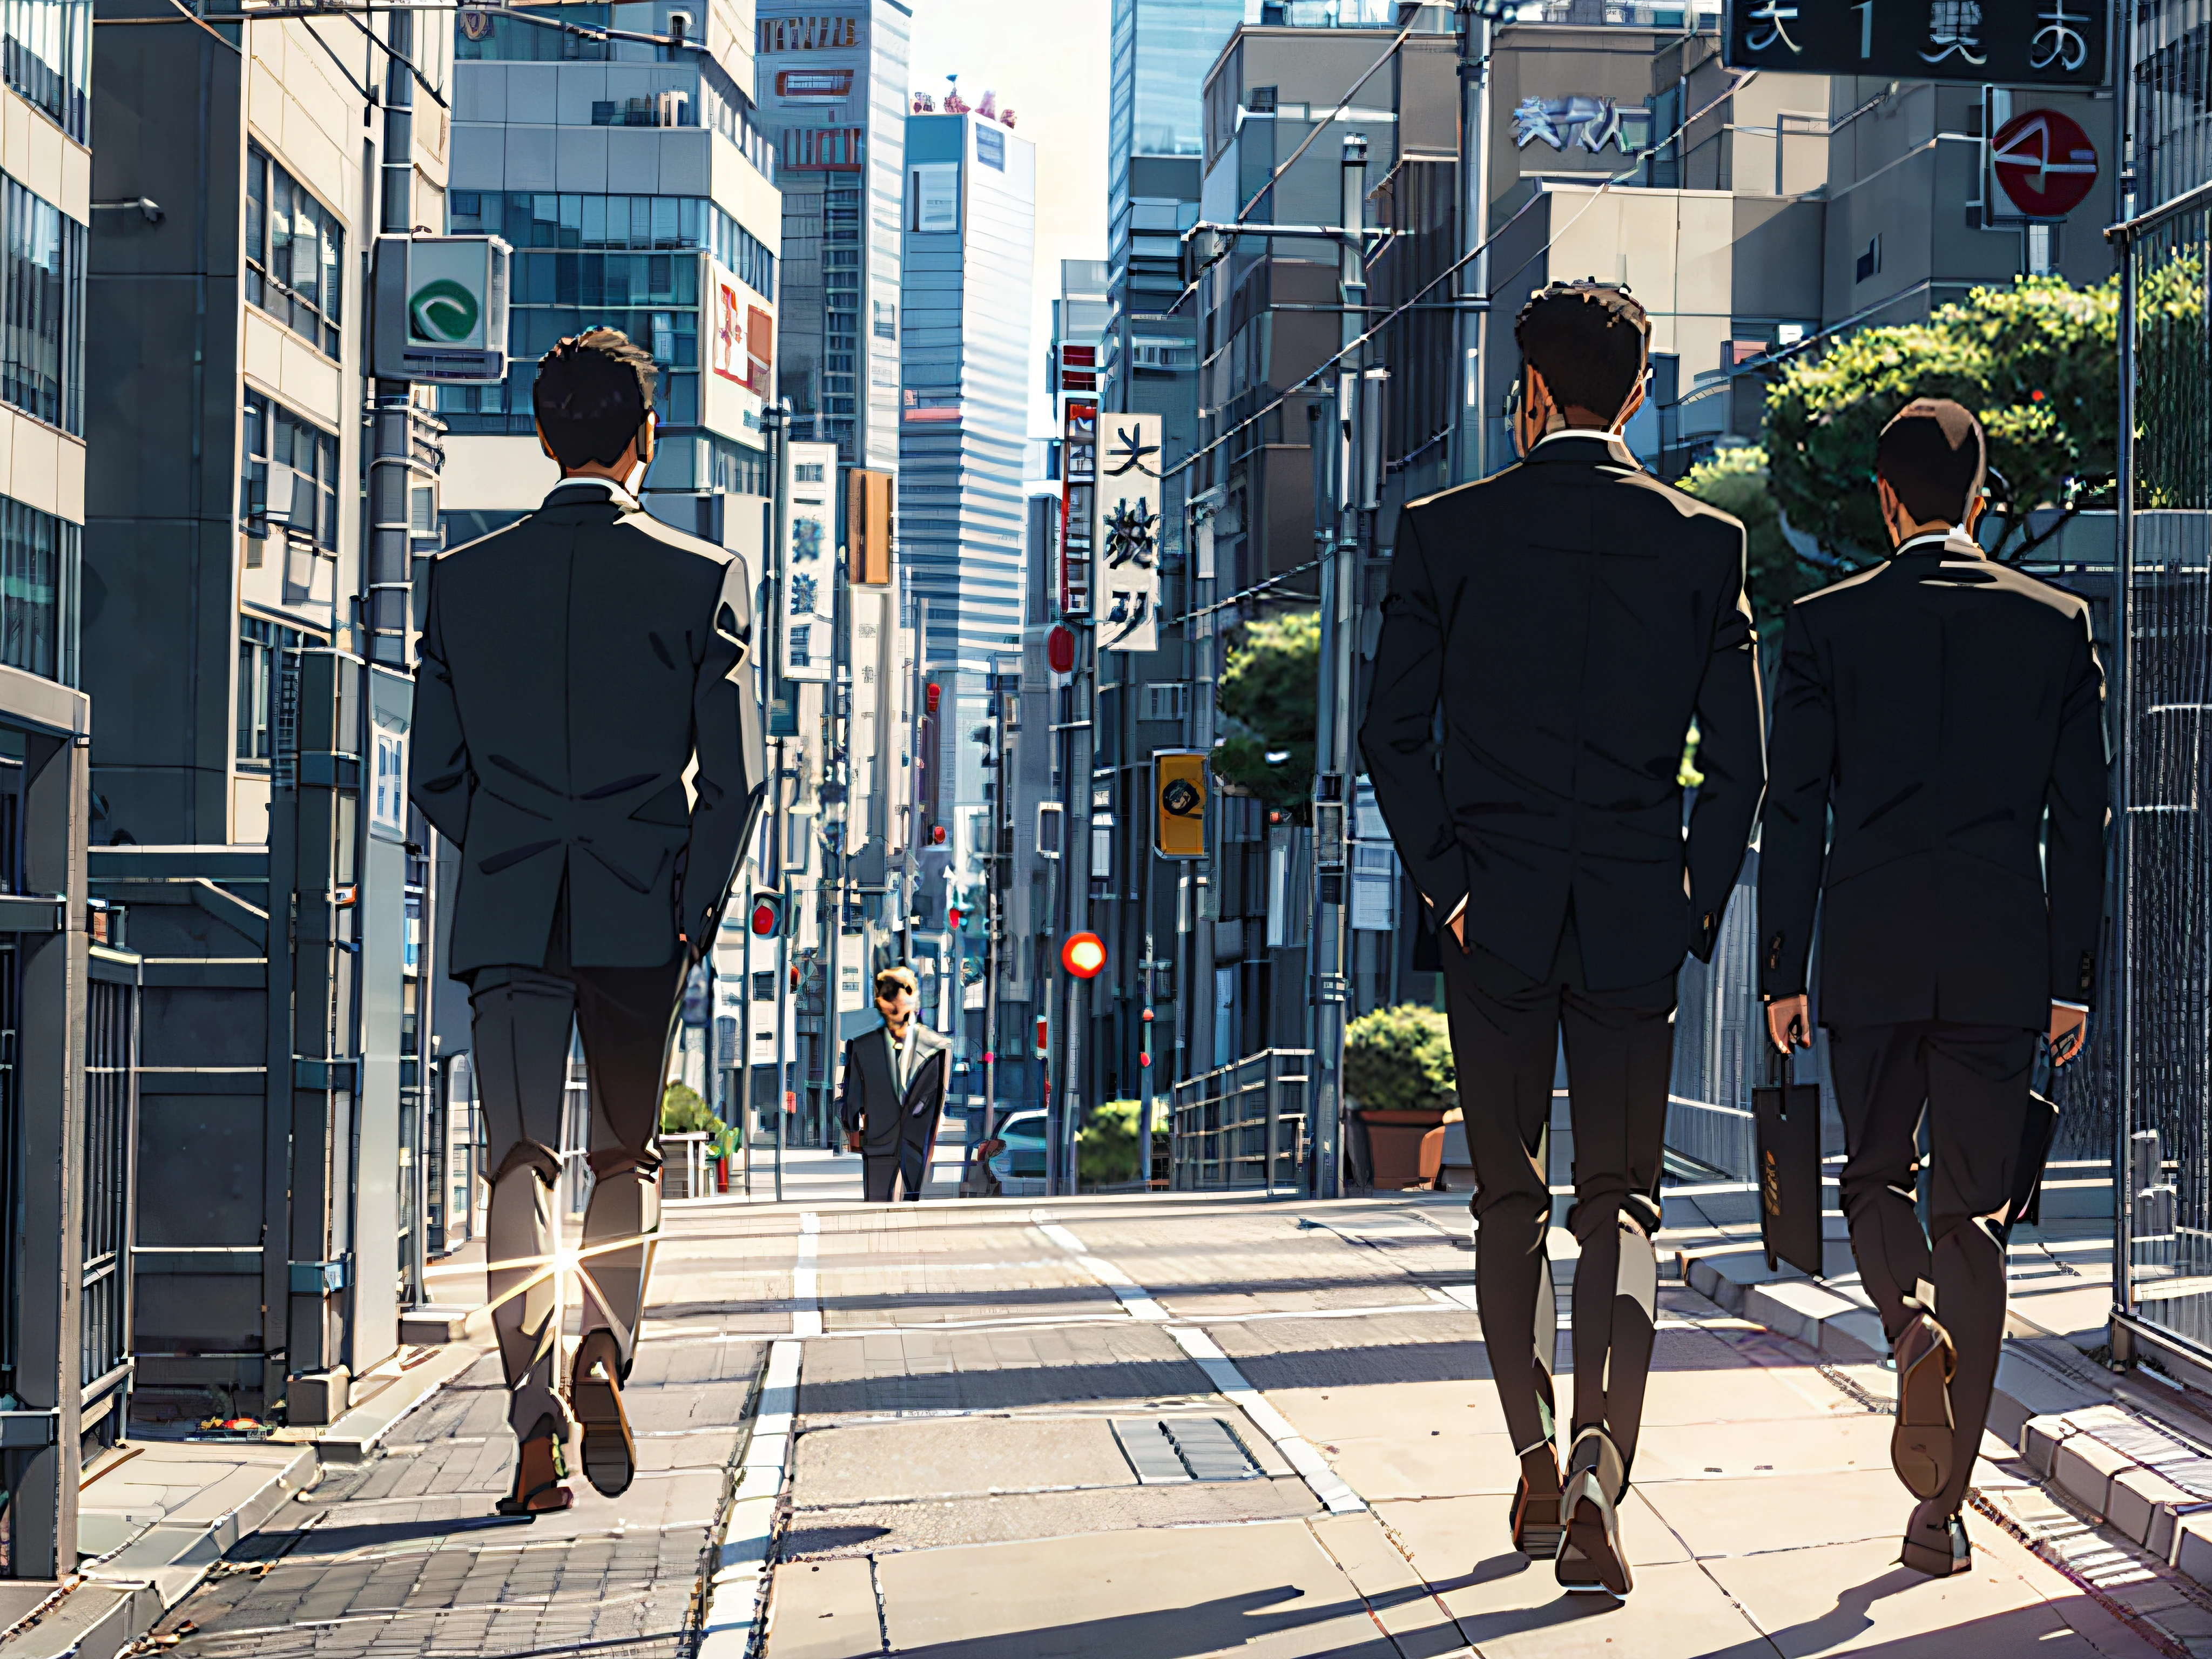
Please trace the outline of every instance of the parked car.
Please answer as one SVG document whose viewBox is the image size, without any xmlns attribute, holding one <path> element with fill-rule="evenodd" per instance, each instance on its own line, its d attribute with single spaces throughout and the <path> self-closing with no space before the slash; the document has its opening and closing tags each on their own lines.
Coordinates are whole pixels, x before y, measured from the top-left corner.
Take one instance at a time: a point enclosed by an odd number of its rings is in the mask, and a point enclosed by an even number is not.
<svg viewBox="0 0 2212 1659">
<path fill-rule="evenodd" d="M 1042 1109 L 1013 1113 L 994 1127 L 994 1139 L 1004 1144 L 988 1159 L 989 1167 L 1005 1196 L 1043 1195 L 1046 1192 L 1047 1119 Z"/>
</svg>

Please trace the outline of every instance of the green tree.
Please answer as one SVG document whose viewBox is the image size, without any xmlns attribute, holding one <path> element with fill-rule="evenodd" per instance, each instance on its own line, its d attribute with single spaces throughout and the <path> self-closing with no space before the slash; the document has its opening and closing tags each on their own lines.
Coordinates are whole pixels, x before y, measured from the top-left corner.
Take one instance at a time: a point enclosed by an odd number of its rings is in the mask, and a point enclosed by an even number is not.
<svg viewBox="0 0 2212 1659">
<path fill-rule="evenodd" d="M 1738 518 L 1745 526 L 1747 542 L 1747 584 L 1761 639 L 1773 637 L 1791 599 L 1829 580 L 1833 570 L 1804 559 L 1784 532 L 1782 514 L 1771 491 L 1765 452 L 1758 448 L 1741 447 L 1723 450 L 1696 466 L 1680 481 L 1683 490 Z"/>
<path fill-rule="evenodd" d="M 1382 1109 L 1449 1108 L 1456 1103 L 1455 1075 L 1446 1017 L 1442 1011 L 1425 1005 L 1403 1004 L 1375 1011 L 1355 1020 L 1346 1028 L 1343 1085 L 1346 1095 L 1364 1108 Z"/>
<path fill-rule="evenodd" d="M 714 1137 L 721 1133 L 725 1127 L 696 1091 L 681 1082 L 669 1083 L 665 1091 L 661 1108 L 660 1131 L 665 1133 L 700 1132 Z"/>
<path fill-rule="evenodd" d="M 1312 787 L 1317 725 L 1320 621 L 1317 612 L 1300 611 L 1247 623 L 1227 654 L 1217 695 L 1218 707 L 1231 723 L 1231 733 L 1212 752 L 1210 769 L 1223 783 L 1243 789 L 1273 807 L 1306 815 Z"/>
<path fill-rule="evenodd" d="M 1792 526 L 1810 534 L 1842 566 L 1868 563 L 1888 546 L 1873 487 L 1875 443 L 1882 426 L 1916 397 L 1954 398 L 1980 416 L 1989 434 L 1991 464 L 2005 477 L 2015 509 L 1996 551 L 2014 557 L 2057 531 L 2055 524 L 2030 538 L 2023 520 L 2032 508 L 2057 507 L 2066 516 L 2108 499 L 2115 468 L 2118 413 L 2117 331 L 2118 278 L 2081 290 L 2056 277 L 2027 277 L 2002 288 L 1977 288 L 1923 323 L 1863 329 L 1788 364 L 1768 395 L 1763 435 L 1772 497 Z"/>
</svg>

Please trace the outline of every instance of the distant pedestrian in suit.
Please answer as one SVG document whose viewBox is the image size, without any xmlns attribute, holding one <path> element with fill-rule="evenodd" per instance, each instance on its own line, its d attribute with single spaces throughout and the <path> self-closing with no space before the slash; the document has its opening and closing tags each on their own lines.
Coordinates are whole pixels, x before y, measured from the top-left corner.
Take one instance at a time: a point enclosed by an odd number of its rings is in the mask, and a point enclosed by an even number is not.
<svg viewBox="0 0 2212 1659">
<path fill-rule="evenodd" d="M 1644 395 L 1648 319 L 1626 289 L 1583 283 L 1551 285 L 1523 307 L 1515 328 L 1523 360 L 1514 431 L 1524 460 L 1498 476 L 1409 504 L 1401 514 L 1362 743 L 1379 805 L 1441 940 L 1452 1041 L 1476 1183 L 1478 1297 L 1487 1353 L 1522 1467 L 1511 1522 L 1516 1548 L 1556 1563 L 1563 1585 L 1626 1594 L 1632 1583 L 1615 1516 L 1634 1453 L 1654 1337 L 1658 1201 L 1678 970 L 1686 951 L 1710 958 L 1763 788 L 1762 719 L 1740 523 L 1644 473 L 1620 435 Z M 1571 1087 L 1576 1199 L 1566 1222 L 1581 1244 L 1574 1289 L 1572 1437 L 1564 1492 L 1555 1447 L 1547 1131 L 1562 1033 Z M 1680 763 L 1693 720 L 1703 779 L 1685 838 Z"/>
<path fill-rule="evenodd" d="M 415 704 L 413 798 L 430 823 L 462 850 L 450 939 L 450 971 L 471 987 L 474 1064 L 489 1133 L 489 1284 L 520 1454 L 506 1514 L 527 1515 L 568 1507 L 562 1460 L 572 1407 L 582 1424 L 584 1471 L 603 1493 L 625 1490 L 635 1460 L 619 1390 L 631 1367 L 659 1211 L 658 1121 L 672 1023 L 687 973 L 710 945 L 764 792 L 763 750 L 750 668 L 751 584 L 739 560 L 647 517 L 632 492 L 653 453 L 653 364 L 619 331 L 600 329 L 562 342 L 539 362 L 533 394 L 539 439 L 563 475 L 538 510 L 513 526 L 441 556 L 431 568 Z M 572 1027 L 580 1032 L 591 1081 L 592 1189 L 583 1229 L 581 1340 L 568 1376 L 561 1375 L 554 1205 Z"/>
<path fill-rule="evenodd" d="M 891 1202 L 895 1192 L 906 1200 L 918 1200 L 922 1194 L 949 1079 L 950 1045 L 946 1038 L 924 1026 L 915 1016 L 919 983 L 910 969 L 896 965 L 878 974 L 874 996 L 881 1021 L 854 1036 L 846 1043 L 841 1114 L 849 1147 L 864 1156 L 864 1192 L 867 1202 Z"/>
<path fill-rule="evenodd" d="M 1917 1504 L 1903 1540 L 1902 1563 L 1936 1577 L 1969 1570 L 1970 1551 L 1960 1513 L 1984 1425 L 2002 1337 L 2007 1263 L 1999 1235 L 2014 1187 L 2038 1047 L 2062 1065 L 2079 1053 L 2094 994 L 2103 892 L 2107 784 L 2102 681 L 2085 600 L 1988 560 L 1971 534 L 1981 510 L 1986 449 L 1979 422 L 1955 401 L 1911 402 L 1881 434 L 1875 486 L 1895 552 L 1887 563 L 1796 600 L 1789 613 L 1772 735 L 1773 783 L 1764 817 L 1759 886 L 1762 979 L 1771 1039 L 1784 1051 L 1811 1042 L 1807 972 L 1819 904 L 1820 1003 L 1848 1153 L 1840 1185 L 1854 1255 L 1893 1349 L 1900 1382 L 1892 1462 Z M 1927 1232 L 1915 1209 L 1918 1128 L 1924 1113 L 1934 1156 Z"/>
</svg>

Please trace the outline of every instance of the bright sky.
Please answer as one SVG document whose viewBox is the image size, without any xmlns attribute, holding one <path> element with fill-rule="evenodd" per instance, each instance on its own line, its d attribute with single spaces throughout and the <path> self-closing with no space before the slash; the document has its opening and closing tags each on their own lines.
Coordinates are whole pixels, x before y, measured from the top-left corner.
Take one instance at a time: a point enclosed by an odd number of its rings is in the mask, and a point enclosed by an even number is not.
<svg viewBox="0 0 2212 1659">
<path fill-rule="evenodd" d="M 961 94 L 972 106 L 988 88 L 996 90 L 1000 106 L 1017 112 L 1016 131 L 1037 147 L 1037 204 L 1031 350 L 1030 431 L 1038 436 L 1050 433 L 1053 419 L 1044 394 L 1043 357 L 1062 258 L 1103 258 L 1106 250 L 1106 160 L 1109 79 L 1109 0 L 907 0 L 914 13 L 910 87 L 942 99 L 947 73 L 957 73 Z"/>
</svg>

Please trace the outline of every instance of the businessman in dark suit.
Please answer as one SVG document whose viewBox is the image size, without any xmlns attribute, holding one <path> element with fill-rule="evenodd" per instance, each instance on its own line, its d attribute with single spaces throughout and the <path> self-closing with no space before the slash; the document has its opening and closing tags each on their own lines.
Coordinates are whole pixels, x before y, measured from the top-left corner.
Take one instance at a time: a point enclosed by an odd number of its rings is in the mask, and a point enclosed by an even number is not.
<svg viewBox="0 0 2212 1659">
<path fill-rule="evenodd" d="M 1774 781 L 1764 817 L 1759 885 L 1762 981 L 1772 1041 L 1784 1051 L 1811 1041 L 1807 970 L 1819 908 L 1820 1007 L 1847 1146 L 1841 1191 L 1856 1261 L 1893 1348 L 1900 1382 L 1892 1462 L 1917 1498 L 1900 1559 L 1935 1577 L 1968 1571 L 1971 1555 L 1960 1515 L 1994 1383 L 2007 1284 L 2002 1228 L 2014 1188 L 2038 1047 L 2063 1064 L 2078 1054 L 2096 983 L 2107 791 L 2102 678 L 2084 600 L 1988 560 L 1971 534 L 1982 506 L 1985 440 L 1975 416 L 1949 399 L 1911 403 L 1881 434 L 1876 489 L 1895 553 L 1886 564 L 1796 600 L 1789 615 L 1773 726 Z M 1934 1155 L 1927 1231 L 1915 1210 L 1917 1130 L 1924 1112 Z"/>
<path fill-rule="evenodd" d="M 895 1194 L 911 1202 L 921 1199 L 949 1079 L 950 1043 L 915 1018 L 919 984 L 910 969 L 896 965 L 877 975 L 875 1000 L 880 1020 L 848 1040 L 840 1109 L 849 1147 L 864 1154 L 864 1197 L 870 1202 L 891 1202 Z"/>
<path fill-rule="evenodd" d="M 1686 949 L 1709 959 L 1764 787 L 1761 714 L 1741 524 L 1643 472 L 1619 434 L 1644 396 L 1648 320 L 1624 288 L 1554 283 L 1523 307 L 1515 331 L 1524 359 L 1514 418 L 1520 465 L 1407 506 L 1401 515 L 1362 744 L 1378 801 L 1441 942 L 1455 1058 L 1476 1183 L 1478 1295 L 1486 1345 L 1522 1465 L 1511 1522 L 1516 1548 L 1556 1560 L 1562 1583 L 1626 1594 L 1631 1582 L 1615 1516 L 1635 1449 L 1653 1334 L 1659 1187 L 1677 974 Z M 1556 1047 L 1564 1033 L 1574 1129 L 1573 1435 L 1564 1492 L 1555 1448 L 1547 1142 Z M 1703 781 L 1685 834 L 1680 771 L 1693 720 Z"/>
<path fill-rule="evenodd" d="M 728 552 L 661 526 L 641 511 L 632 491 L 652 453 L 653 364 L 619 331 L 600 329 L 562 342 L 540 362 L 534 394 L 539 437 L 563 475 L 539 509 L 514 526 L 440 556 L 430 569 L 414 714 L 414 799 L 433 827 L 462 849 L 449 944 L 451 972 L 471 987 L 473 1055 L 490 1142 L 489 1287 L 520 1455 L 507 1514 L 527 1515 L 568 1507 L 562 1460 L 573 1409 L 583 1429 L 582 1463 L 594 1486 L 611 1496 L 629 1486 L 635 1455 L 619 1394 L 631 1364 L 658 1218 L 658 1120 L 672 1022 L 688 971 L 710 946 L 765 788 L 759 713 L 748 669 L 752 600 L 746 571 Z M 567 1378 L 560 1376 L 554 1200 L 572 1025 L 580 1032 L 591 1079 L 592 1187 L 579 1265 L 583 1334 Z"/>
</svg>

